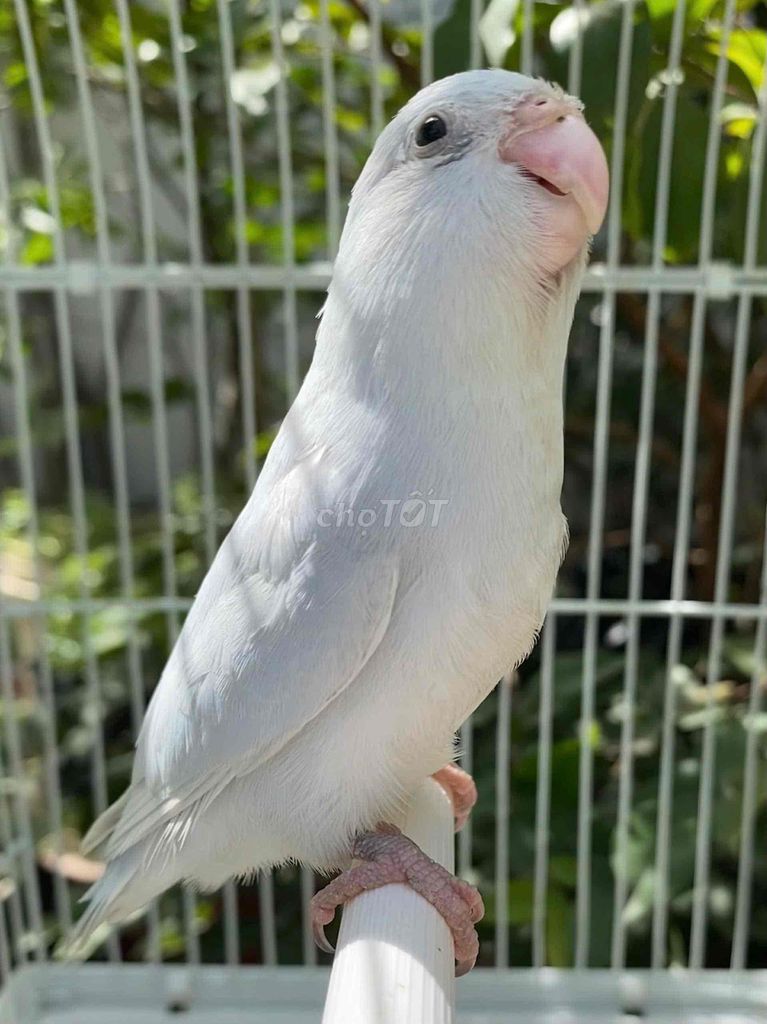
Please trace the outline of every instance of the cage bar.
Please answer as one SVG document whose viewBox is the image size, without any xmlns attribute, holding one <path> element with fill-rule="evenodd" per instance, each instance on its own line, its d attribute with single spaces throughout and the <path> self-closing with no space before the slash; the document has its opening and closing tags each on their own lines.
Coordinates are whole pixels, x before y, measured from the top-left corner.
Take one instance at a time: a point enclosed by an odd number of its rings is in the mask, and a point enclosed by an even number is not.
<svg viewBox="0 0 767 1024">
<path fill-rule="evenodd" d="M 641 624 L 638 616 L 632 613 L 627 620 L 627 640 L 623 698 L 623 719 L 621 733 L 619 796 L 616 836 L 616 857 L 611 965 L 619 969 L 625 967 L 626 939 L 624 911 L 627 895 L 627 868 L 630 812 L 632 807 L 634 722 L 638 680 Z M 642 375 L 640 416 L 631 522 L 631 540 L 629 582 L 629 600 L 641 601 L 649 490 L 655 390 L 658 366 L 658 340 L 661 312 L 661 293 L 653 292 L 648 296 Z M 666 87 L 663 102 L 660 146 L 654 216 L 652 261 L 655 268 L 662 269 L 664 250 L 666 246 L 678 80 L 686 12 L 685 0 L 679 0 L 675 7 L 671 32 L 668 63 L 665 73 Z"/>
<path fill-rule="evenodd" d="M 591 739 L 595 702 L 596 660 L 599 618 L 590 610 L 586 619 L 580 734 L 579 788 L 575 963 L 580 968 L 588 966 L 590 934 L 591 868 L 591 834 L 593 767 Z M 615 291 L 605 289 L 602 306 L 602 323 L 599 340 L 599 358 L 594 445 L 594 476 L 592 486 L 589 537 L 587 600 L 597 600 L 601 590 L 601 561 L 609 437 L 610 399 L 615 311 Z M 616 267 L 620 257 L 620 232 L 624 154 L 634 19 L 634 0 L 627 0 L 622 11 L 619 55 L 616 82 L 615 119 L 610 167 L 611 189 L 607 225 L 607 264 Z"/>
<path fill-rule="evenodd" d="M 120 262 L 110 236 L 107 184 L 95 89 L 76 0 L 62 0 L 88 182 L 93 201 L 95 257 L 69 259 L 61 215 L 55 149 L 58 124 L 44 91 L 29 4 L 14 0 L 32 102 L 32 121 L 55 229 L 51 264 L 27 267 L 16 250 L 5 147 L 0 150 L 0 208 L 8 233 L 0 276 L 4 297 L 19 482 L 32 511 L 27 533 L 36 590 L 33 600 L 0 595 L 0 681 L 4 703 L 14 700 L 14 631 L 30 623 L 38 635 L 46 828 L 60 838 L 63 824 L 53 672 L 44 642 L 52 615 L 72 614 L 84 625 L 86 700 L 99 707 L 102 665 L 89 646 L 87 620 L 108 610 L 123 610 L 130 620 L 125 664 L 134 732 L 138 730 L 145 706 L 139 628 L 144 617 L 161 612 L 171 643 L 192 600 L 178 594 L 164 356 L 168 338 L 161 315 L 167 306 L 187 311 L 204 523 L 204 562 L 209 565 L 218 544 L 216 458 L 206 294 L 222 291 L 235 310 L 239 410 L 247 487 L 255 485 L 259 414 L 255 381 L 253 293 L 275 292 L 281 303 L 281 334 L 289 399 L 299 388 L 303 298 L 316 300 L 328 284 L 343 221 L 342 179 L 350 157 L 337 115 L 346 98 L 337 69 L 354 58 L 369 72 L 370 121 L 377 134 L 390 108 L 389 47 L 398 30 L 381 0 L 357 1 L 362 53 L 347 51 L 333 4 L 319 0 L 317 31 L 308 48 L 322 90 L 317 161 L 322 167 L 327 242 L 320 261 L 303 263 L 296 254 L 299 129 L 290 123 L 300 90 L 284 29 L 288 10 L 269 0 L 269 55 L 280 70 L 266 116 L 278 149 L 281 258 L 271 265 L 250 251 L 247 133 L 232 91 L 232 77 L 248 60 L 234 31 L 232 4 L 218 0 L 214 11 L 226 121 L 224 162 L 231 173 L 233 248 L 229 262 L 213 263 L 203 248 L 193 92 L 184 10 L 178 0 L 165 3 L 180 147 L 179 179 L 186 218 L 181 259 L 162 261 L 148 146 L 151 126 L 136 55 L 136 28 L 128 0 L 116 0 L 126 81 L 118 87 L 127 99 L 141 223 L 139 263 Z M 591 911 L 594 760 L 589 726 L 595 721 L 600 622 L 615 615 L 627 624 L 616 814 L 610 983 L 602 989 L 596 972 L 573 975 L 573 992 L 582 984 L 603 993 L 614 1017 L 634 1013 L 620 986 L 628 960 L 630 880 L 619 870 L 629 847 L 634 800 L 636 713 L 641 690 L 640 653 L 653 618 L 667 626 L 655 849 L 656 888 L 652 905 L 651 967 L 665 967 L 669 954 L 670 857 L 678 760 L 675 685 L 671 672 L 683 661 L 685 624 L 709 623 L 708 710 L 724 663 L 724 640 L 734 624 L 754 630 L 754 668 L 743 714 L 745 737 L 738 868 L 730 958 L 736 972 L 749 960 L 757 854 L 757 812 L 762 753 L 754 723 L 763 710 L 763 679 L 767 654 L 767 548 L 763 549 L 758 604 L 731 596 L 743 390 L 756 303 L 767 296 L 767 267 L 757 263 L 767 132 L 764 116 L 757 118 L 752 143 L 743 256 L 728 264 L 714 259 L 714 232 L 730 33 L 740 17 L 735 0 L 727 0 L 709 117 L 698 262 L 686 267 L 664 263 L 674 166 L 684 31 L 690 5 L 675 4 L 661 82 L 664 90 L 650 263 L 626 266 L 620 252 L 624 157 L 628 156 L 627 117 L 638 5 L 629 0 L 621 8 L 612 147 L 613 192 L 606 234 L 606 261 L 589 266 L 583 291 L 602 302 L 585 597 L 560 594 L 552 603 L 540 644 L 534 827 L 529 835 L 532 881 L 531 960 L 536 969 L 547 966 L 551 862 L 552 784 L 559 655 L 582 619 L 586 627 L 582 649 L 575 963 L 589 967 L 595 921 Z M 119 573 L 114 595 L 93 597 L 84 574 L 78 597 L 64 601 L 49 595 L 42 581 L 28 358 L 24 349 L 24 314 L 39 293 L 50 297 L 60 360 L 69 492 L 79 558 L 87 555 L 89 537 L 74 364 L 72 315 L 80 298 L 94 299 L 103 363 Z M 644 556 L 652 468 L 659 340 L 669 299 L 693 296 L 670 597 L 644 597 Z M 115 337 L 118 302 L 133 290 L 145 304 L 152 419 L 162 537 L 163 582 L 154 595 L 136 591 L 120 358 Z M 686 585 L 693 531 L 698 417 L 707 319 L 722 301 L 736 308 L 715 591 L 709 600 L 688 600 Z M 625 596 L 605 598 L 602 577 L 617 297 L 623 291 L 641 298 L 646 314 L 629 549 L 629 578 Z M 25 778 L 30 776 L 23 736 L 12 717 L 4 717 L 1 777 L 0 826 L 5 881 L 0 897 L 0 972 L 46 957 L 46 925 L 37 874 L 35 830 Z M 511 928 L 508 895 L 516 850 L 510 679 L 497 689 L 495 733 L 495 956 L 498 984 L 554 986 L 554 974 L 508 974 Z M 689 967 L 706 964 L 718 729 L 711 718 L 704 730 Z M 420 82 L 433 79 L 439 38 L 435 0 L 415 0 L 407 33 L 420 33 Z M 524 73 L 536 73 L 544 54 L 536 52 L 538 4 L 523 0 L 515 15 L 515 59 Z M 280 942 L 272 874 L 259 879 L 260 958 L 276 966 Z M 237 890 L 230 884 L 222 892 L 223 958 L 233 968 L 243 955 Z M 303 914 L 299 952 L 312 978 L 317 957 L 307 919 L 315 879 L 304 870 L 293 889 Z M 200 946 L 193 897 L 183 896 L 188 979 L 197 977 Z M 96 810 L 106 803 L 106 760 L 98 726 L 93 737 L 92 793 Z M 483 58 L 478 26 L 485 4 L 470 0 L 467 15 L 468 62 L 479 67 Z M 63 931 L 71 924 L 69 883 L 53 873 L 55 924 Z M 584 71 L 583 38 L 576 32 L 567 63 L 567 89 L 578 94 Z M 457 838 L 459 873 L 472 877 L 476 858 L 471 822 Z M 478 762 L 475 725 L 469 720 L 460 731 L 460 754 L 468 771 Z M 157 909 L 150 914 L 147 957 L 161 958 Z M 660 1005 L 646 989 L 638 1005 L 654 1019 Z M 579 20 L 591 10 L 584 0 L 576 0 L 569 11 Z M 758 102 L 762 113 L 767 102 L 767 66 Z M 676 982 L 657 971 L 659 990 Z"/>
</svg>

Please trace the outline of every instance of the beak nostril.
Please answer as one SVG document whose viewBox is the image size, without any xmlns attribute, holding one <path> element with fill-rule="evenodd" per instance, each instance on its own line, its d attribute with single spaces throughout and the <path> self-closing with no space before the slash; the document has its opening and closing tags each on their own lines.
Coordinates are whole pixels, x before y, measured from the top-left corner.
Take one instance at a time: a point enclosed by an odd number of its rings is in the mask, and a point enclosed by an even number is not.
<svg viewBox="0 0 767 1024">
<path fill-rule="evenodd" d="M 511 130 L 499 143 L 498 152 L 501 162 L 521 168 L 523 178 L 532 178 L 536 184 L 556 196 L 557 215 L 562 214 L 564 220 L 571 215 L 577 219 L 580 233 L 586 228 L 592 236 L 601 226 L 608 200 L 608 167 L 602 147 L 575 104 L 566 104 L 555 99 L 539 104 L 539 97 L 534 97 L 520 109 Z M 567 204 L 562 196 L 571 196 Z"/>
</svg>

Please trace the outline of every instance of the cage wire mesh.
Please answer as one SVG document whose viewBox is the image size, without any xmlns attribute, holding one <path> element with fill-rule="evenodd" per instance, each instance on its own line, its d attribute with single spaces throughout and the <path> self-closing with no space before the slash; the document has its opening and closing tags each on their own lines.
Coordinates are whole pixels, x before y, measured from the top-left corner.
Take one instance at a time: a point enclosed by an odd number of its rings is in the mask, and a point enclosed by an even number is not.
<svg viewBox="0 0 767 1024">
<path fill-rule="evenodd" d="M 538 648 L 516 676 L 505 680 L 460 733 L 461 758 L 480 784 L 480 805 L 458 840 L 458 868 L 488 896 L 480 962 L 497 966 L 740 967 L 764 965 L 767 941 L 765 658 L 767 604 L 764 548 L 767 296 L 765 209 L 765 5 L 695 0 L 558 4 L 471 0 L 152 2 L 6 0 L 0 8 L 4 90 L 0 184 L 2 227 L 0 665 L 2 696 L 0 967 L 43 961 L 77 914 L 75 899 L 99 867 L 76 851 L 83 829 L 127 784 L 132 744 L 150 692 L 208 563 L 242 502 L 311 357 L 315 314 L 327 284 L 350 186 L 385 119 L 422 84 L 453 71 L 494 63 L 557 80 L 582 98 L 610 157 L 612 188 L 608 220 L 596 240 L 573 330 L 567 377 L 565 506 L 572 542 Z M 173 892 L 101 947 L 109 961 L 317 964 L 306 911 L 315 882 L 309 872 L 290 867 L 213 896 Z"/>
</svg>

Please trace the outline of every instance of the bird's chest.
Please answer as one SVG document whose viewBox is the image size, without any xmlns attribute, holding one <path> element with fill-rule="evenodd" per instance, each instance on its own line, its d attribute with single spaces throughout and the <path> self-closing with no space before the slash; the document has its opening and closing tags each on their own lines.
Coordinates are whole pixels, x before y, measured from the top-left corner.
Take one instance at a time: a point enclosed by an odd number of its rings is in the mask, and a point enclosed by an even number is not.
<svg viewBox="0 0 767 1024">
<path fill-rule="evenodd" d="M 561 428 L 545 423 L 522 431 L 510 424 L 506 430 L 484 420 L 464 423 L 464 429 L 436 451 L 429 451 L 406 483 L 409 497 L 401 507 L 413 523 L 399 526 L 404 549 L 411 557 L 416 570 L 443 582 L 445 595 L 463 594 L 461 603 L 481 609 L 482 613 L 501 622 L 525 609 L 537 620 L 544 612 L 561 559 L 566 528 L 560 507 L 562 476 Z"/>
<path fill-rule="evenodd" d="M 422 651 L 429 664 L 442 656 L 429 647 L 430 637 L 443 650 L 448 670 L 456 666 L 456 679 L 468 670 L 470 660 L 481 677 L 491 677 L 498 663 L 503 670 L 526 654 L 544 615 L 561 559 L 565 530 L 560 504 L 562 477 L 561 405 L 554 389 L 525 402 L 504 388 L 485 388 L 479 398 L 466 391 L 441 393 L 439 402 L 428 394 L 399 404 L 397 416 L 387 416 L 373 449 L 360 454 L 358 467 L 344 477 L 356 481 L 347 494 L 340 527 L 361 546 L 389 547 L 400 571 L 400 596 L 411 590 L 418 598 L 407 611 L 417 629 L 411 649 Z"/>
<path fill-rule="evenodd" d="M 547 454 L 543 444 L 534 458 L 519 458 L 519 444 L 496 439 L 494 453 L 483 451 L 475 435 L 462 445 L 455 441 L 447 457 L 432 461 L 431 468 L 436 471 L 422 497 L 427 505 L 418 526 L 399 527 L 403 562 L 402 590 L 411 592 L 402 607 L 403 618 L 418 625 L 409 648 L 424 656 L 418 675 L 425 680 L 423 695 L 431 714 L 442 708 L 454 728 L 482 700 L 499 676 L 525 657 L 534 641 L 550 599 L 560 562 L 566 533 L 559 502 L 561 478 L 555 465 L 549 472 L 541 464 Z M 438 674 L 430 670 L 439 664 Z"/>
<path fill-rule="evenodd" d="M 527 491 L 521 498 L 519 489 L 498 484 L 497 491 L 481 500 L 470 501 L 455 511 L 456 519 L 453 530 L 447 529 L 434 555 L 431 567 L 438 602 L 444 605 L 445 618 L 454 620 L 456 629 L 465 639 L 466 652 L 481 674 L 489 678 L 510 668 L 527 655 L 539 629 L 552 593 L 566 538 L 566 526 L 557 498 Z"/>
</svg>

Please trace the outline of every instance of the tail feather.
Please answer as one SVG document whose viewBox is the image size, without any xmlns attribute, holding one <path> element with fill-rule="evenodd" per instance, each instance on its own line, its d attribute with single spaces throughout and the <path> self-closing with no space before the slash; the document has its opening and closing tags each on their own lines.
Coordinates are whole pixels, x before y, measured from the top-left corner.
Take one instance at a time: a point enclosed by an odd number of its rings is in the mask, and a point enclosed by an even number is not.
<svg viewBox="0 0 767 1024">
<path fill-rule="evenodd" d="M 91 826 L 82 840 L 81 845 L 81 850 L 84 855 L 88 855 L 94 852 L 108 840 L 115 828 L 130 798 L 131 791 L 129 787 L 119 799 L 104 811 Z"/>
<path fill-rule="evenodd" d="M 88 906 L 68 935 L 56 946 L 55 955 L 58 959 L 86 959 L 108 936 L 114 923 L 125 921 L 129 916 L 145 907 L 151 899 L 166 888 L 169 882 L 162 878 L 149 879 L 141 870 L 142 853 L 140 846 L 108 863 L 105 874 L 84 894 L 81 902 L 87 902 Z"/>
<path fill-rule="evenodd" d="M 102 848 L 107 862 L 104 874 L 82 897 L 89 904 L 71 931 L 57 946 L 54 954 L 61 959 L 85 959 L 104 941 L 113 926 L 146 907 L 151 900 L 184 877 L 193 877 L 194 873 L 182 851 L 199 814 L 215 796 L 219 788 L 199 794 L 200 782 L 191 784 L 183 799 L 159 800 L 140 782 L 130 786 L 123 795 L 98 818 L 88 831 L 81 844 L 82 853 L 89 854 Z"/>
</svg>

